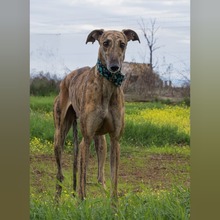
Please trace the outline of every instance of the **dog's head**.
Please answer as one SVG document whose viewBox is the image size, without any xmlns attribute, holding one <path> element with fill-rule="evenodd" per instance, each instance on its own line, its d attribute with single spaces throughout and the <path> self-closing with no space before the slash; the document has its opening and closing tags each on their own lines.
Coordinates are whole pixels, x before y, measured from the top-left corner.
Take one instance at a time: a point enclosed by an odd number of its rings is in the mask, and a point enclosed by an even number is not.
<svg viewBox="0 0 220 220">
<path fill-rule="evenodd" d="M 122 30 L 121 32 L 119 31 L 105 31 L 102 29 L 98 29 L 100 30 L 95 30 L 90 33 L 87 38 L 86 43 L 90 42 L 94 43 L 97 39 L 100 45 L 99 52 L 99 58 L 103 65 L 105 65 L 110 72 L 115 73 L 121 70 L 122 64 L 124 60 L 125 56 L 125 53 L 128 41 L 133 40 L 131 41 L 136 41 L 136 40 L 140 42 L 139 38 L 136 32 L 132 30 L 128 29 Z"/>
</svg>

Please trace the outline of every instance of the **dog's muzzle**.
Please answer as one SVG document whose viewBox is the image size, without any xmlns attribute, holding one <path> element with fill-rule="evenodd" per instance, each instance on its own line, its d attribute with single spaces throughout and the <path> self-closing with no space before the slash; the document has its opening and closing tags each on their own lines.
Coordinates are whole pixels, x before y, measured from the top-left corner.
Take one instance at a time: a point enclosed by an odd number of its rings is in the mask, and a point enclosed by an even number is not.
<svg viewBox="0 0 220 220">
<path fill-rule="evenodd" d="M 117 65 L 112 65 L 111 67 L 110 65 L 110 70 L 109 71 L 113 73 L 116 73 L 120 71 L 120 67 Z"/>
</svg>

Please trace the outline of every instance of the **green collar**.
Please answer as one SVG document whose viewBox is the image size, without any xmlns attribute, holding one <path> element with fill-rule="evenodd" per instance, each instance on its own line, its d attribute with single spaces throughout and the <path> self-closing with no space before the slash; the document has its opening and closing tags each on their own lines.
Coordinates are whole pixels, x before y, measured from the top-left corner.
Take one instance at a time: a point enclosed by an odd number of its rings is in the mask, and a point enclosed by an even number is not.
<svg viewBox="0 0 220 220">
<path fill-rule="evenodd" d="M 98 72 L 101 74 L 99 75 L 101 75 L 111 82 L 117 86 L 120 86 L 125 78 L 125 76 L 121 74 L 121 72 L 119 71 L 115 73 L 111 73 L 101 62 L 98 58 L 97 65 Z"/>
</svg>

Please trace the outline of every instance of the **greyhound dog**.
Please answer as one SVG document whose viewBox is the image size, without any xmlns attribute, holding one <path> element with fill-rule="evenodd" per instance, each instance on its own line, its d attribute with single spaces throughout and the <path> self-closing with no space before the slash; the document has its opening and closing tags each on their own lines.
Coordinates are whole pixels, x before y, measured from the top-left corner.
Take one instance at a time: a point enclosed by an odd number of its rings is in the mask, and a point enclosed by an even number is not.
<svg viewBox="0 0 220 220">
<path fill-rule="evenodd" d="M 124 74 L 120 71 L 125 57 L 125 53 L 128 41 L 140 41 L 136 32 L 132 30 L 128 29 L 120 31 L 105 31 L 102 29 L 92 31 L 87 38 L 86 43 L 98 41 L 100 46 L 99 48 L 97 64 L 93 68 L 87 67 L 81 68 L 70 73 L 64 78 L 60 85 L 60 91 L 54 102 L 54 122 L 55 126 L 54 145 L 54 149 L 58 171 L 56 176 L 57 180 L 56 189 L 56 199 L 60 199 L 62 188 L 62 182 L 64 178 L 62 171 L 62 153 L 64 146 L 65 138 L 71 126 L 73 126 L 74 148 L 73 177 L 73 190 L 76 191 L 77 179 L 77 172 L 79 173 L 78 188 L 78 196 L 82 201 L 86 196 L 86 173 L 88 162 L 90 143 L 94 140 L 98 161 L 98 181 L 105 187 L 104 167 L 107 149 L 106 144 L 105 134 L 109 133 L 110 139 L 110 146 L 111 190 L 111 197 L 117 198 L 118 170 L 119 166 L 120 148 L 119 140 L 122 134 L 124 126 L 124 97 L 121 85 L 124 79 Z M 83 138 L 78 148 L 77 120 L 79 118 L 80 127 Z"/>
</svg>

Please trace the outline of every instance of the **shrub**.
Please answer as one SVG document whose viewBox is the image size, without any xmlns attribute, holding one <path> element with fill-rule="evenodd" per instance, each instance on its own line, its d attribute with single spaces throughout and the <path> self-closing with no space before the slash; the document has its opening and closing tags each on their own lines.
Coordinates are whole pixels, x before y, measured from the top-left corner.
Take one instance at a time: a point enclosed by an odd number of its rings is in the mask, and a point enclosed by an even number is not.
<svg viewBox="0 0 220 220">
<path fill-rule="evenodd" d="M 37 75 L 32 77 L 31 80 L 30 89 L 30 93 L 31 95 L 40 96 L 46 96 L 54 94 L 56 94 L 59 92 L 59 88 L 60 80 L 58 80 L 56 76 L 51 77 L 49 73 L 45 74 L 44 73 L 40 73 Z"/>
</svg>

